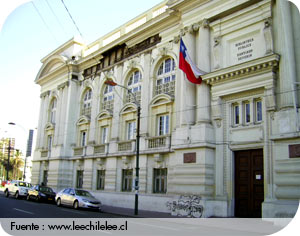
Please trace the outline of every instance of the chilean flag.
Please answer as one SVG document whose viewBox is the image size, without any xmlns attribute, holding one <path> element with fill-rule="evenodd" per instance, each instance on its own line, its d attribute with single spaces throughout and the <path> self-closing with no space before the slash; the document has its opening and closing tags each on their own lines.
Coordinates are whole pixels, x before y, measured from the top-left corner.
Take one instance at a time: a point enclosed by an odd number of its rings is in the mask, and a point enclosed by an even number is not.
<svg viewBox="0 0 300 236">
<path fill-rule="evenodd" d="M 201 84 L 202 80 L 201 75 L 205 74 L 205 72 L 201 71 L 193 62 L 190 57 L 187 51 L 187 49 L 182 39 L 180 41 L 179 66 L 179 68 L 185 73 L 188 80 L 192 83 L 197 84 Z"/>
</svg>

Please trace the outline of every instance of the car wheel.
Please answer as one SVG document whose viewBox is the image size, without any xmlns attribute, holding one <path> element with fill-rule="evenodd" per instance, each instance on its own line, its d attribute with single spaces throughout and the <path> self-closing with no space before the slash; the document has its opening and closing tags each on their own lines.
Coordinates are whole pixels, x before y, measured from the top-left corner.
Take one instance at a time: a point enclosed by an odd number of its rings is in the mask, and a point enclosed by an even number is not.
<svg viewBox="0 0 300 236">
<path fill-rule="evenodd" d="M 38 202 L 42 201 L 41 200 L 40 196 L 36 196 L 36 201 Z"/>
<path fill-rule="evenodd" d="M 15 195 L 15 198 L 18 199 L 19 197 L 19 192 L 17 191 Z"/>
<path fill-rule="evenodd" d="M 31 200 L 30 199 L 30 195 L 28 194 L 26 198 L 27 201 Z"/>
<path fill-rule="evenodd" d="M 75 200 L 73 204 L 73 208 L 76 209 L 80 208 L 79 207 L 79 204 L 77 200 Z"/>
<path fill-rule="evenodd" d="M 57 200 L 57 205 L 58 207 L 61 206 L 61 199 L 59 197 Z"/>
<path fill-rule="evenodd" d="M 9 197 L 9 192 L 7 188 L 5 191 L 5 196 L 8 197 Z"/>
</svg>

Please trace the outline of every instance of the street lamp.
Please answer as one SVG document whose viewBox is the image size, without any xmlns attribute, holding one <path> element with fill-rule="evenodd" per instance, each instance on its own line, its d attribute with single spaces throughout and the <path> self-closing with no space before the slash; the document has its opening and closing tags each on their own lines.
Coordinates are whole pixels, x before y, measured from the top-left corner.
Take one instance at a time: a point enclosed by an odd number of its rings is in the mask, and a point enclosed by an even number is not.
<svg viewBox="0 0 300 236">
<path fill-rule="evenodd" d="M 140 136 L 140 114 L 141 108 L 139 102 L 137 101 L 136 94 L 132 93 L 132 91 L 126 87 L 118 84 L 116 83 L 111 79 L 106 79 L 106 81 L 104 83 L 111 86 L 118 86 L 125 89 L 131 94 L 133 95 L 135 105 L 137 106 L 137 122 L 136 141 L 136 170 L 135 189 L 135 203 L 134 214 L 137 215 L 138 215 L 138 200 L 139 182 L 139 152 L 140 146 L 139 148 Z"/>
</svg>

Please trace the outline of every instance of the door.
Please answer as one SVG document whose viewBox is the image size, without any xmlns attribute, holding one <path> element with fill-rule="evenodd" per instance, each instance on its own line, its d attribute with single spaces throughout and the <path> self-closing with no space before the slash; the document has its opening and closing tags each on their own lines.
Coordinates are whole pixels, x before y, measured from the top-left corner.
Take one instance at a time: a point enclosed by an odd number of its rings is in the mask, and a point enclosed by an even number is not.
<svg viewBox="0 0 300 236">
<path fill-rule="evenodd" d="M 250 150 L 240 151 L 235 152 L 235 217 L 259 218 L 263 215 L 261 215 L 262 208 L 261 206 L 264 199 L 264 187 L 263 164 L 263 149 L 258 149 L 254 150 Z"/>
</svg>

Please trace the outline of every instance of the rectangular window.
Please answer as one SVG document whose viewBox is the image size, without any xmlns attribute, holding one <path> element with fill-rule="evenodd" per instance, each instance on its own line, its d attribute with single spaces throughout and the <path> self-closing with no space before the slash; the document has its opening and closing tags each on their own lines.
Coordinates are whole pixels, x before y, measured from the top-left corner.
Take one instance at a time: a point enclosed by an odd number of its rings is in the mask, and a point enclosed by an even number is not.
<svg viewBox="0 0 300 236">
<path fill-rule="evenodd" d="M 128 122 L 127 125 L 127 140 L 130 140 L 135 138 L 135 135 L 134 135 L 136 127 L 136 122 Z"/>
<path fill-rule="evenodd" d="M 108 142 L 108 127 L 102 127 L 101 130 L 101 143 L 104 144 Z"/>
<path fill-rule="evenodd" d="M 86 140 L 87 136 L 86 138 L 87 134 L 86 131 L 82 131 L 81 134 L 81 138 L 80 136 L 81 140 L 80 139 L 81 142 L 80 143 L 82 147 L 86 146 Z"/>
<path fill-rule="evenodd" d="M 159 136 L 168 134 L 169 132 L 169 115 L 162 115 L 164 116 L 159 116 L 158 119 L 158 134 Z"/>
<path fill-rule="evenodd" d="M 167 59 L 166 61 L 165 59 L 165 73 L 167 73 L 171 71 L 171 59 Z"/>
<path fill-rule="evenodd" d="M 43 184 L 46 185 L 47 185 L 48 179 L 48 172 L 49 171 L 45 170 L 43 172 Z"/>
<path fill-rule="evenodd" d="M 154 181 L 153 188 L 153 193 L 166 193 L 167 191 L 167 168 L 163 168 L 159 169 L 154 169 L 154 174 L 153 183 Z"/>
<path fill-rule="evenodd" d="M 234 125 L 238 125 L 240 122 L 239 106 L 238 104 L 233 106 L 234 120 Z"/>
<path fill-rule="evenodd" d="M 50 152 L 52 147 L 52 135 L 48 135 L 47 142 L 48 151 Z"/>
<path fill-rule="evenodd" d="M 261 100 L 257 100 L 255 103 L 256 116 L 256 120 L 257 122 L 261 122 L 262 120 L 262 102 Z"/>
<path fill-rule="evenodd" d="M 83 184 L 83 170 L 77 170 L 76 184 L 76 188 L 82 188 Z"/>
<path fill-rule="evenodd" d="M 132 186 L 133 170 L 131 169 L 123 169 L 122 172 L 122 191 L 131 192 L 132 190 Z"/>
<path fill-rule="evenodd" d="M 104 190 L 105 178 L 105 170 L 97 170 L 97 190 Z"/>
<path fill-rule="evenodd" d="M 55 124 L 55 122 L 56 110 L 52 110 L 50 116 L 50 122 L 54 124 Z"/>
<path fill-rule="evenodd" d="M 251 116 L 250 107 L 250 103 L 249 102 L 245 102 L 244 105 L 245 122 L 246 124 L 250 123 L 250 114 Z"/>
</svg>

